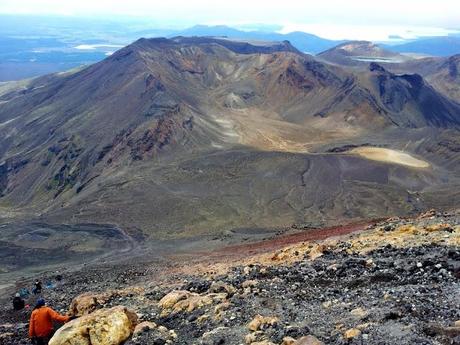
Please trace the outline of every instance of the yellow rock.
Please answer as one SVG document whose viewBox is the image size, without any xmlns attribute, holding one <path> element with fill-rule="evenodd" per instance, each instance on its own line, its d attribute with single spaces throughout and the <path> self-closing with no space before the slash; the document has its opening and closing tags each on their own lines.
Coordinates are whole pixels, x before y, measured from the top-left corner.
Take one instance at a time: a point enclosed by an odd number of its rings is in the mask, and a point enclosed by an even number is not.
<svg viewBox="0 0 460 345">
<path fill-rule="evenodd" d="M 234 294 L 236 291 L 235 287 L 232 286 L 232 285 L 224 283 L 225 282 L 213 282 L 210 287 L 209 290 L 210 292 L 217 293 L 221 293 L 223 292 L 229 294 Z"/>
<path fill-rule="evenodd" d="M 82 316 L 90 313 L 96 310 L 100 306 L 107 302 L 113 295 L 109 293 L 96 294 L 90 293 L 84 293 L 74 298 L 69 308 L 69 316 Z"/>
<path fill-rule="evenodd" d="M 179 290 L 177 291 L 173 291 L 169 293 L 160 300 L 158 304 L 162 309 L 172 309 L 173 306 L 179 301 L 187 298 L 192 295 L 192 293 L 188 291 L 183 290 Z"/>
<path fill-rule="evenodd" d="M 364 323 L 357 326 L 355 327 L 358 329 L 362 331 L 366 329 L 370 326 L 375 324 L 376 323 L 369 322 L 368 323 Z"/>
<path fill-rule="evenodd" d="M 196 309 L 204 306 L 209 305 L 216 303 L 221 303 L 225 301 L 227 297 L 227 293 L 214 293 L 203 295 L 186 291 L 178 290 L 180 291 L 174 291 L 170 293 L 165 296 L 159 301 L 158 306 L 163 309 L 161 313 L 162 316 L 166 316 L 172 313 L 177 313 L 182 311 L 191 312 Z"/>
<path fill-rule="evenodd" d="M 344 335 L 344 338 L 347 339 L 351 339 L 356 337 L 360 335 L 361 333 L 361 331 L 360 330 L 356 328 L 352 328 L 352 329 L 347 330 Z"/>
<path fill-rule="evenodd" d="M 296 341 L 293 345 L 324 345 L 324 343 L 315 337 L 310 335 L 301 338 Z"/>
<path fill-rule="evenodd" d="M 460 327 L 460 320 L 458 320 L 454 322 L 454 327 Z"/>
<path fill-rule="evenodd" d="M 173 339 L 177 339 L 177 337 L 178 337 L 176 332 L 174 330 L 170 330 L 169 333 L 170 337 Z"/>
<path fill-rule="evenodd" d="M 243 282 L 242 285 L 243 288 L 252 288 L 257 286 L 258 282 L 257 280 L 247 280 Z"/>
<path fill-rule="evenodd" d="M 146 321 L 139 323 L 135 328 L 133 334 L 134 336 L 147 330 L 156 328 L 157 326 L 154 322 Z"/>
<path fill-rule="evenodd" d="M 272 326 L 278 323 L 279 319 L 276 317 L 265 317 L 260 315 L 256 315 L 254 319 L 247 325 L 248 329 L 252 331 L 256 331 L 265 327 L 266 326 Z"/>
<path fill-rule="evenodd" d="M 290 337 L 284 337 L 282 341 L 281 345 L 291 345 L 295 344 L 296 340 L 294 338 Z"/>
<path fill-rule="evenodd" d="M 201 295 L 192 295 L 185 299 L 178 302 L 173 306 L 172 310 L 173 314 L 178 312 L 183 311 L 191 312 L 206 305 L 210 305 L 216 302 L 221 302 L 225 301 L 227 297 L 227 293 L 211 293 L 213 294 Z"/>
<path fill-rule="evenodd" d="M 452 228 L 451 224 L 445 223 L 439 223 L 441 224 L 436 224 L 429 226 L 425 227 L 426 231 L 430 232 L 445 231 L 449 231 L 449 232 L 453 231 L 453 226 Z"/>
<path fill-rule="evenodd" d="M 257 341 L 257 337 L 255 333 L 250 333 L 245 336 L 245 342 L 246 344 L 250 344 L 256 341 Z"/>
<path fill-rule="evenodd" d="M 159 326 L 158 329 L 159 331 L 164 333 L 168 332 L 168 329 L 164 326 Z"/>
<path fill-rule="evenodd" d="M 330 308 L 332 305 L 332 301 L 327 301 L 322 303 L 322 307 L 326 309 Z"/>
<path fill-rule="evenodd" d="M 282 261 L 287 259 L 288 257 L 289 259 L 289 253 L 281 250 L 281 251 L 276 252 L 272 257 L 271 260 L 274 261 Z"/>
<path fill-rule="evenodd" d="M 227 301 L 228 302 L 224 302 L 215 306 L 214 311 L 217 314 L 219 314 L 228 309 L 230 309 L 229 308 L 231 304 Z"/>
<path fill-rule="evenodd" d="M 341 323 L 339 323 L 335 325 L 335 329 L 339 331 L 344 331 L 345 329 L 345 325 Z"/>
<path fill-rule="evenodd" d="M 311 260 L 314 260 L 319 257 L 323 255 L 323 252 L 325 248 L 325 246 L 321 244 L 315 244 L 313 248 L 311 250 L 309 254 Z"/>
<path fill-rule="evenodd" d="M 197 323 L 200 324 L 204 322 L 209 319 L 209 315 L 204 314 L 197 318 Z"/>
<path fill-rule="evenodd" d="M 90 314 L 88 314 L 67 323 L 57 331 L 50 341 L 48 345 L 119 345 L 129 338 L 133 332 L 138 321 L 136 314 L 125 307 L 121 306 L 117 306 L 109 309 L 100 309 Z"/>
<path fill-rule="evenodd" d="M 359 308 L 354 309 L 350 312 L 352 316 L 353 316 L 360 319 L 365 318 L 368 314 L 365 310 L 359 307 Z"/>
</svg>

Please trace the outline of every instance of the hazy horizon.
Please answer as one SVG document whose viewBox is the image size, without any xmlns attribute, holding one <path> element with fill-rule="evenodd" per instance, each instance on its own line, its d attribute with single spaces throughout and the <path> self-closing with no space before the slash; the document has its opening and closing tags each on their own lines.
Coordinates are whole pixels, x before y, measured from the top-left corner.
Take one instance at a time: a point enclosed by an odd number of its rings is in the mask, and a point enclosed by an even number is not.
<svg viewBox="0 0 460 345">
<path fill-rule="evenodd" d="M 460 7 L 452 0 L 442 0 L 435 3 L 427 0 L 417 1 L 411 0 L 401 3 L 396 0 L 387 0 L 384 6 L 375 9 L 375 4 L 361 1 L 344 2 L 337 0 L 327 0 L 320 2 L 300 2 L 287 0 L 282 3 L 271 1 L 266 2 L 262 5 L 256 2 L 250 3 L 240 0 L 230 2 L 205 0 L 185 1 L 173 0 L 166 3 L 154 1 L 138 0 L 127 2 L 116 2 L 105 0 L 94 2 L 84 0 L 77 2 L 66 2 L 51 0 L 1 0 L 0 5 L 0 14 L 10 15 L 61 16 L 72 18 L 94 18 L 113 21 L 138 21 L 148 23 L 159 28 L 173 28 L 182 29 L 196 25 L 225 25 L 246 30 L 261 27 L 277 27 L 277 32 L 286 33 L 297 31 L 307 32 L 329 39 L 363 39 L 377 41 L 386 41 L 393 37 L 400 37 L 404 39 L 411 39 L 428 36 L 442 36 L 460 32 Z"/>
</svg>

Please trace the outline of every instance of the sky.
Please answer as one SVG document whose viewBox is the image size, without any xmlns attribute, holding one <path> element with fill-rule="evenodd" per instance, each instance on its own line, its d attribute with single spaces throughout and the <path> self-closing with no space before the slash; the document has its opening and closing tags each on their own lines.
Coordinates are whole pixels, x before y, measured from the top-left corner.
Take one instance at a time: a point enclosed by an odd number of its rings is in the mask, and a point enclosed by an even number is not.
<svg viewBox="0 0 460 345">
<path fill-rule="evenodd" d="M 233 26 L 242 26 L 255 23 L 280 25 L 280 31 L 284 33 L 297 30 L 313 33 L 326 38 L 337 39 L 361 39 L 384 40 L 390 35 L 396 35 L 408 38 L 419 36 L 444 35 L 460 29 L 460 6 L 457 0 L 390 0 L 378 1 L 336 0 L 275 0 L 228 0 L 224 1 L 216 0 L 110 0 L 0 0 L 0 14 L 19 14 L 81 16 L 98 16 L 102 17 L 125 16 L 148 18 L 162 25 L 189 26 L 197 24 L 223 24 Z"/>
</svg>

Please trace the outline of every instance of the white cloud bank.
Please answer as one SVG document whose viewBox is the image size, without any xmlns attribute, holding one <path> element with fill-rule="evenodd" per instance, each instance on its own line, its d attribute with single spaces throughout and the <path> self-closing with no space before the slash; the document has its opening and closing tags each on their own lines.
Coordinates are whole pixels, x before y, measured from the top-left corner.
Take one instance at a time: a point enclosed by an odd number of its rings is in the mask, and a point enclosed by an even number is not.
<svg viewBox="0 0 460 345">
<path fill-rule="evenodd" d="M 159 25 L 179 24 L 184 27 L 196 24 L 216 22 L 225 24 L 246 23 L 262 23 L 284 25 L 283 32 L 298 30 L 310 32 L 329 38 L 340 38 L 384 40 L 384 36 L 397 35 L 404 37 L 411 37 L 423 35 L 443 35 L 454 29 L 460 29 L 460 6 L 457 0 L 387 0 L 379 2 L 366 0 L 256 0 L 251 1 L 243 0 L 99 0 L 0 0 L 0 13 L 25 14 L 50 14 L 84 16 L 94 15 L 107 17 L 120 16 L 136 16 L 148 18 Z"/>
<path fill-rule="evenodd" d="M 358 40 L 385 41 L 397 41 L 407 39 L 415 39 L 419 37 L 432 36 L 445 36 L 449 34 L 460 32 L 460 31 L 434 27 L 413 26 L 391 25 L 393 26 L 377 25 L 358 25 L 336 24 L 287 24 L 278 32 L 283 33 L 288 33 L 296 31 L 301 31 L 315 34 L 324 38 L 339 40 L 345 40 L 349 39 Z"/>
</svg>

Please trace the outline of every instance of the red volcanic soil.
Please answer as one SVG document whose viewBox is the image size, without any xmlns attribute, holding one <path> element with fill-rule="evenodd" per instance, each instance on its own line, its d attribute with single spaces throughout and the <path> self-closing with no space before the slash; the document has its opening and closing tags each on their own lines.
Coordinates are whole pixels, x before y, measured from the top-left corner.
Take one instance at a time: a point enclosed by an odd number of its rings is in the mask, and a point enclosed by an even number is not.
<svg viewBox="0 0 460 345">
<path fill-rule="evenodd" d="M 226 246 L 208 251 L 202 251 L 174 257 L 176 262 L 184 264 L 185 260 L 189 265 L 196 264 L 212 264 L 230 262 L 247 258 L 259 254 L 273 252 L 290 245 L 310 241 L 318 241 L 333 237 L 342 236 L 357 232 L 364 231 L 370 225 L 379 220 L 373 220 L 371 221 L 366 221 L 334 226 L 318 229 L 306 230 L 291 234 L 279 236 L 271 239 L 262 241 L 235 245 Z"/>
<path fill-rule="evenodd" d="M 365 221 L 367 222 L 354 223 L 318 229 L 307 230 L 292 234 L 281 236 L 264 241 L 246 244 L 236 245 L 225 247 L 219 250 L 219 253 L 225 255 L 232 255 L 245 254 L 249 256 L 266 252 L 274 251 L 293 244 L 309 241 L 323 240 L 332 237 L 347 235 L 348 234 L 365 230 L 367 226 L 374 223 L 376 221 Z"/>
</svg>

